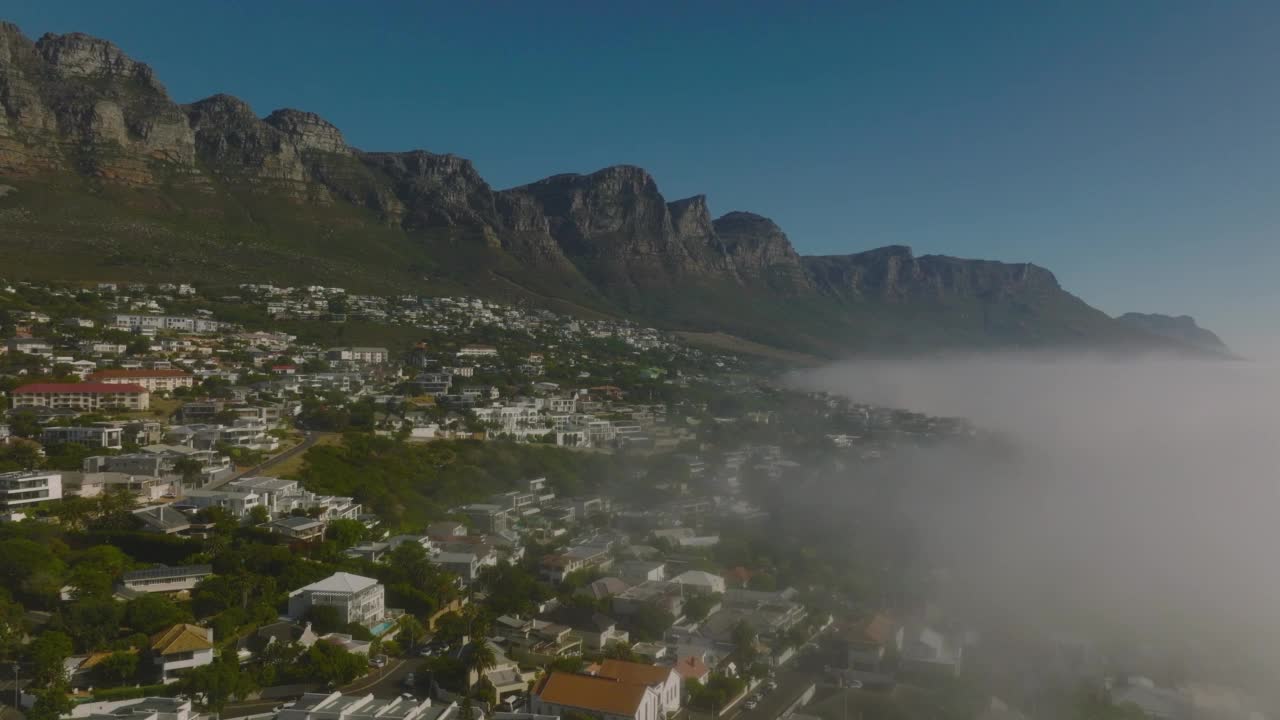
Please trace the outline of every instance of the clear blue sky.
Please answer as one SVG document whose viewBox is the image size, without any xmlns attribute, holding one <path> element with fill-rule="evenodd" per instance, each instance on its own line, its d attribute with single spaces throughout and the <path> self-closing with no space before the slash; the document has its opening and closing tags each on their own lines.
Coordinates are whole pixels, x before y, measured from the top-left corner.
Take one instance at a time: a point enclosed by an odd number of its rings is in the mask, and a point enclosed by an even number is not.
<svg viewBox="0 0 1280 720">
<path fill-rule="evenodd" d="M 260 115 L 283 106 L 318 111 L 363 149 L 425 149 L 469 156 L 494 186 L 506 187 L 556 173 L 630 162 L 650 169 L 669 199 L 705 192 L 715 213 L 744 208 L 775 218 L 803 253 L 844 253 L 887 244 L 911 244 L 918 252 L 1035 262 L 1054 270 L 1065 286 L 1110 313 L 1134 310 L 1192 314 L 1236 344 L 1268 334 L 1280 305 L 1278 224 L 1280 220 L 1280 3 L 1140 0 L 1086 2 L 644 3 L 581 2 L 65 2 L 9 0 L 0 12 L 31 35 L 78 30 L 113 39 L 133 56 L 151 64 L 179 102 L 227 91 L 248 101 Z"/>
</svg>

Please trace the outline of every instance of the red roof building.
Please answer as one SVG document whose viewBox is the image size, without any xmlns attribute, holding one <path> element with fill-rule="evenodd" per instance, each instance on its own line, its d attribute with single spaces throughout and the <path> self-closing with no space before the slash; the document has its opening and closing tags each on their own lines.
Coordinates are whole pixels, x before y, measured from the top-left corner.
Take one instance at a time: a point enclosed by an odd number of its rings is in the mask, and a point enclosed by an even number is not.
<svg viewBox="0 0 1280 720">
<path fill-rule="evenodd" d="M 24 385 L 12 391 L 13 407 L 45 407 L 59 409 L 97 410 L 116 408 L 128 410 L 149 410 L 149 390 L 138 384 L 121 384 L 97 382 L 80 383 L 43 383 Z"/>
</svg>

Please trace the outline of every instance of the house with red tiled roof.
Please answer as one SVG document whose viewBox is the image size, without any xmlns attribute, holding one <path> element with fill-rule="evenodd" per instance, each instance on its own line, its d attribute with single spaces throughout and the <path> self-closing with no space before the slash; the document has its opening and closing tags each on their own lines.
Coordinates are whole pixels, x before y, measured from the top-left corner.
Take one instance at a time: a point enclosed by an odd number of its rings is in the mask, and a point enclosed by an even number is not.
<svg viewBox="0 0 1280 720">
<path fill-rule="evenodd" d="M 530 699 L 530 709 L 535 714 L 561 716 L 570 713 L 584 714 L 600 720 L 661 720 L 664 716 L 663 703 L 657 691 L 647 685 L 627 682 L 605 676 L 558 672 L 551 672 L 535 686 Z"/>
<path fill-rule="evenodd" d="M 852 669 L 871 672 L 877 671 L 880 663 L 884 657 L 886 646 L 893 642 L 898 623 L 888 614 L 881 612 L 864 622 L 845 629 L 838 635 L 844 642 L 847 650 L 849 667 Z"/>
<path fill-rule="evenodd" d="M 611 658 L 603 661 L 595 674 L 602 677 L 608 677 L 624 682 L 642 684 L 653 689 L 659 694 L 665 712 L 673 713 L 679 711 L 681 704 L 681 696 L 682 678 L 673 668 L 642 663 L 630 662 Z"/>
<path fill-rule="evenodd" d="M 120 408 L 133 411 L 149 409 L 150 391 L 139 385 L 92 382 L 80 383 L 39 383 L 20 386 L 11 392 L 14 408 L 29 407 L 41 407 L 93 411 L 111 408 Z"/>
<path fill-rule="evenodd" d="M 686 682 L 692 680 L 705 683 L 711 672 L 711 668 L 707 664 L 702 656 L 698 655 L 689 655 L 678 658 L 674 668 L 675 672 L 681 676 L 682 680 Z"/>
</svg>

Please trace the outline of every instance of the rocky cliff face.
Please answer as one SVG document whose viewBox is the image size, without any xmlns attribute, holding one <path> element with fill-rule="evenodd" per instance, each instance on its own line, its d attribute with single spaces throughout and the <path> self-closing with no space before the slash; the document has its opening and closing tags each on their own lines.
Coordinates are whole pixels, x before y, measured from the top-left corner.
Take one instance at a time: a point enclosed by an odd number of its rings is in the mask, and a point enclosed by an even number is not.
<svg viewBox="0 0 1280 720">
<path fill-rule="evenodd" d="M 0 23 L 0 170 L 19 175 L 54 170 L 71 170 L 131 184 L 147 184 L 156 181 L 157 164 L 169 164 L 188 170 L 195 159 L 193 134 L 179 108 L 171 101 L 150 67 L 129 58 L 112 43 L 80 34 L 46 35 L 33 44 L 13 25 Z"/>
<path fill-rule="evenodd" d="M 314 113 L 291 109 L 280 109 L 273 112 L 264 119 L 265 123 L 285 134 L 292 145 L 301 152 L 314 151 L 347 155 L 351 154 L 351 150 L 346 144 L 344 137 L 338 128 Z"/>
<path fill-rule="evenodd" d="M 184 109 L 194 135 L 199 158 L 215 173 L 232 181 L 277 187 L 295 196 L 305 196 L 309 175 L 298 148 L 285 133 L 256 116 L 248 104 L 232 96 L 220 94 L 186 105 Z"/>
<path fill-rule="evenodd" d="M 1199 326 L 1193 317 L 1185 315 L 1173 316 L 1159 314 L 1127 313 L 1116 318 L 1121 322 L 1151 334 L 1170 339 L 1215 353 L 1230 355 L 1232 351 L 1215 333 Z"/>
<path fill-rule="evenodd" d="M 805 257 L 804 264 L 816 287 L 822 291 L 846 298 L 887 302 L 922 301 L 944 301 L 950 298 L 968 298 L 989 301 L 1000 301 L 1022 294 L 1062 292 L 1055 278 L 1049 271 L 1031 264 L 1012 264 L 990 261 L 966 260 L 942 256 L 915 256 L 909 247 L 890 246 L 852 255 Z"/>
<path fill-rule="evenodd" d="M 453 155 L 439 155 L 421 151 L 403 153 L 368 153 L 360 155 L 364 162 L 391 180 L 393 191 L 405 207 L 403 222 L 409 229 L 459 226 L 492 229 L 499 223 L 493 191 L 475 169 L 470 161 Z"/>
<path fill-rule="evenodd" d="M 731 212 L 715 220 L 714 228 L 722 242 L 726 253 L 744 281 L 762 285 L 781 292 L 795 292 L 813 289 L 812 281 L 802 266 L 800 257 L 783 231 L 770 219 L 748 212 Z"/>
<path fill-rule="evenodd" d="M 963 324 L 965 343 L 982 336 L 1016 344 L 1052 337 L 1093 337 L 1123 328 L 1209 347 L 1212 343 L 1177 323 L 1115 322 L 1062 290 L 1049 272 L 1039 267 L 931 256 L 915 257 L 908 248 L 892 247 L 847 256 L 801 257 L 775 222 L 750 212 L 731 212 L 713 220 L 705 195 L 668 201 L 645 169 L 619 165 L 588 174 L 562 174 L 509 190 L 494 191 L 466 158 L 427 152 L 366 152 L 349 146 L 338 128 L 312 112 L 283 108 L 261 117 L 243 101 L 223 93 L 183 106 L 173 102 L 153 71 L 110 42 L 77 33 L 44 36 L 33 43 L 14 25 L 0 22 L 0 181 L 13 188 L 25 180 L 91 178 L 84 193 L 114 183 L 131 188 L 133 198 L 152 198 L 151 207 L 173 208 L 170 188 L 196 188 L 215 201 L 205 210 L 215 237 L 222 208 L 253 198 L 254 208 L 278 200 L 281 214 L 304 218 L 334 209 L 358 231 L 394 229 L 405 244 L 441 238 L 495 264 L 453 270 L 499 278 L 508 286 L 522 286 L 551 301 L 562 291 L 574 302 L 595 302 L 605 312 L 633 312 L 655 322 L 699 329 L 719 329 L 781 341 L 805 335 L 827 348 L 840 346 L 842 334 L 858 338 L 865 316 L 910 306 L 911 311 L 879 324 L 884 334 L 912 335 L 921 323 L 944 335 Z M 342 266 L 344 259 L 316 258 L 320 266 Z M 964 307 L 949 316 L 938 308 Z"/>
</svg>

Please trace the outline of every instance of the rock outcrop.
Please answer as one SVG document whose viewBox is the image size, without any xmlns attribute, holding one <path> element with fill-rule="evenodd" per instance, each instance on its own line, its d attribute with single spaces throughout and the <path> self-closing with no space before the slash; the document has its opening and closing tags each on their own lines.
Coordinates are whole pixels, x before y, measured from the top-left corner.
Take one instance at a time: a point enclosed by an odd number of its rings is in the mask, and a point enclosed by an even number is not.
<svg viewBox="0 0 1280 720">
<path fill-rule="evenodd" d="M 1027 263 L 1015 264 L 931 255 L 916 257 L 910 248 L 903 246 L 889 246 L 861 253 L 836 256 L 813 256 L 804 258 L 804 265 L 819 290 L 847 298 L 888 302 L 921 301 L 942 301 L 955 298 L 964 298 L 996 301 L 1027 293 L 1054 293 L 1062 291 L 1055 277 L 1046 269 Z"/>
<path fill-rule="evenodd" d="M 300 152 L 314 151 L 348 155 L 351 151 L 339 129 L 315 113 L 291 109 L 280 109 L 273 112 L 265 118 L 264 122 L 282 132 Z"/>
<path fill-rule="evenodd" d="M 738 275 L 747 282 L 761 285 L 782 292 L 796 292 L 812 289 L 812 283 L 802 266 L 800 257 L 783 231 L 770 219 L 750 212 L 730 212 L 715 220 L 714 227 L 732 264 L 736 267 Z"/>
</svg>

